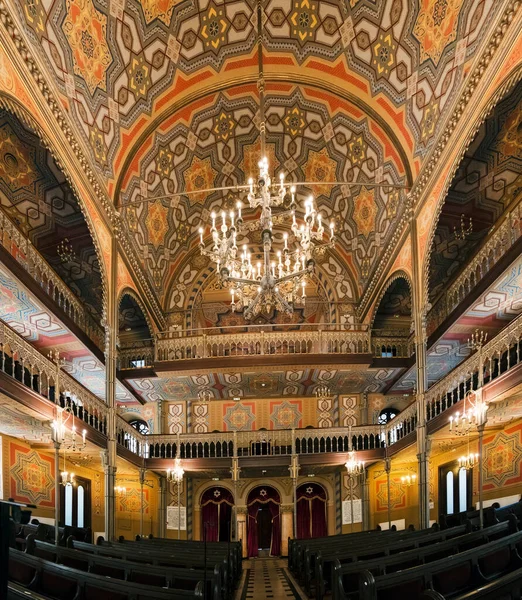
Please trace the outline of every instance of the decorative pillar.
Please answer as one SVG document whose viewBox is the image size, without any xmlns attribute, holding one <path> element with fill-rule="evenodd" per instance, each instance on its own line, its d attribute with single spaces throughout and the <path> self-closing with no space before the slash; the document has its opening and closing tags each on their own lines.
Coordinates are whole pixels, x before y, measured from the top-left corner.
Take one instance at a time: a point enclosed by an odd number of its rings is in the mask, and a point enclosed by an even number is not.
<svg viewBox="0 0 522 600">
<path fill-rule="evenodd" d="M 388 524 L 390 530 L 391 528 L 391 483 L 390 479 L 391 469 L 391 460 L 388 456 L 385 459 L 385 470 L 387 478 L 387 508 Z"/>
<path fill-rule="evenodd" d="M 429 444 L 427 432 L 427 417 L 425 395 L 428 385 L 426 362 L 427 346 L 426 318 L 429 307 L 427 298 L 423 303 L 424 287 L 424 273 L 420 261 L 417 236 L 416 222 L 412 211 L 411 231 L 413 274 L 412 307 L 415 336 L 415 349 L 417 392 L 416 396 L 417 410 L 417 448 L 418 470 L 419 524 L 421 529 L 429 527 L 430 514 L 429 503 Z"/>
<path fill-rule="evenodd" d="M 360 425 L 365 425 L 369 424 L 369 419 L 368 410 L 369 404 L 368 399 L 368 395 L 365 391 L 365 393 L 363 393 L 361 398 L 360 419 Z"/>
<path fill-rule="evenodd" d="M 237 516 L 238 530 L 238 537 L 242 544 L 242 555 L 247 558 L 247 506 L 237 506 L 236 512 Z"/>
<path fill-rule="evenodd" d="M 286 504 L 281 506 L 281 525 L 282 537 L 281 550 L 282 556 L 288 556 L 288 538 L 295 538 L 295 531 L 293 528 L 293 522 L 294 504 Z"/>
<path fill-rule="evenodd" d="M 140 537 L 143 537 L 144 533 L 144 486 L 146 470 L 145 468 L 140 468 L 139 472 L 140 492 Z"/>
<path fill-rule="evenodd" d="M 59 457 L 60 450 L 61 444 L 57 441 L 54 442 L 55 456 L 55 521 L 55 544 L 58 545 L 59 541 L 59 530 L 60 508 L 60 480 Z"/>
<path fill-rule="evenodd" d="M 164 403 L 162 399 L 158 399 L 156 404 L 157 406 L 157 431 L 153 432 L 156 434 L 161 435 L 165 432 L 164 421 Z"/>
<path fill-rule="evenodd" d="M 159 493 L 158 516 L 158 536 L 162 538 L 166 537 L 167 506 L 167 481 L 165 476 L 161 475 L 159 479 Z"/>
<path fill-rule="evenodd" d="M 187 400 L 185 405 L 186 415 L 185 414 L 186 420 L 186 432 L 188 433 L 192 433 L 192 400 L 188 399 L 190 400 Z"/>
<path fill-rule="evenodd" d="M 238 485 L 240 474 L 239 460 L 236 454 L 236 445 L 234 442 L 234 456 L 232 459 L 231 476 L 234 487 L 234 503 L 232 509 L 232 525 L 233 529 L 231 535 L 233 541 L 238 541 L 238 531 L 237 512 L 238 490 Z M 234 431 L 234 441 L 236 436 Z"/>
<path fill-rule="evenodd" d="M 362 494 L 362 529 L 366 531 L 370 529 L 370 503 L 369 486 L 368 469 L 366 468 L 363 473 Z"/>
<path fill-rule="evenodd" d="M 117 456 L 116 405 L 116 379 L 117 357 L 118 310 L 117 295 L 117 265 L 118 251 L 115 233 L 111 241 L 111 263 L 107 294 L 107 309 L 104 320 L 105 330 L 105 343 L 106 394 L 107 414 L 107 447 L 104 464 L 105 478 L 105 531 L 108 541 L 115 540 L 115 488 L 117 464 L 116 460 Z"/>
</svg>

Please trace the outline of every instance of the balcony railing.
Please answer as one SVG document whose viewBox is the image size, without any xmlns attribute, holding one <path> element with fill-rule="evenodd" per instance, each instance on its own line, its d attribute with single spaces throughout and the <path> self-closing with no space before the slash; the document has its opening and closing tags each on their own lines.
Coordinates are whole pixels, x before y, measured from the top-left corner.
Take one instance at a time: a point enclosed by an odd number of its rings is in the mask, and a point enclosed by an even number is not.
<svg viewBox="0 0 522 600">
<path fill-rule="evenodd" d="M 522 203 L 509 212 L 502 223 L 486 242 L 449 287 L 436 301 L 428 314 L 427 329 L 428 336 L 434 331 L 469 294 L 472 290 L 494 266 L 500 257 L 504 255 L 507 251 L 522 235 Z"/>
<path fill-rule="evenodd" d="M 443 379 L 429 389 L 426 394 L 426 401 L 427 419 L 430 420 L 436 417 L 455 404 L 463 400 L 468 392 L 477 389 L 479 378 L 479 354 L 477 351 Z M 489 383 L 516 366 L 522 361 L 522 315 L 519 315 L 494 338 L 482 347 L 483 376 L 484 384 Z"/>
<path fill-rule="evenodd" d="M 133 344 L 133 346 L 128 348 L 121 348 L 118 353 L 118 367 L 120 370 L 144 368 L 153 366 L 154 360 L 154 348 L 151 341 L 146 344 L 140 343 Z"/>
<path fill-rule="evenodd" d="M 371 345 L 372 353 L 374 357 L 383 358 L 410 358 L 414 352 L 414 345 L 413 336 L 374 335 L 377 332 L 372 332 Z"/>
<path fill-rule="evenodd" d="M 99 349 L 104 350 L 104 331 L 94 320 L 77 297 L 61 279 L 26 237 L 24 237 L 6 215 L 0 212 L 0 243 L 46 293 L 87 335 L 96 345 Z"/>
<path fill-rule="evenodd" d="M 226 328 L 227 333 L 195 333 L 199 330 L 162 332 L 156 336 L 156 361 L 180 361 L 197 359 L 245 356 L 312 354 L 344 355 L 349 354 L 366 354 L 370 352 L 370 338 L 367 329 L 362 327 L 343 330 L 328 330 L 329 324 L 319 324 L 314 328 L 308 324 L 299 330 L 287 331 L 267 331 L 259 326 L 252 326 L 250 331 L 233 333 L 234 328 Z"/>
<path fill-rule="evenodd" d="M 0 370 L 42 396 L 63 407 L 69 407 L 79 419 L 105 434 L 107 429 L 107 406 L 96 396 L 81 385 L 62 369 L 59 373 L 59 386 L 60 394 L 56 394 L 58 374 L 57 365 L 39 352 L 5 324 L 0 323 Z"/>
</svg>

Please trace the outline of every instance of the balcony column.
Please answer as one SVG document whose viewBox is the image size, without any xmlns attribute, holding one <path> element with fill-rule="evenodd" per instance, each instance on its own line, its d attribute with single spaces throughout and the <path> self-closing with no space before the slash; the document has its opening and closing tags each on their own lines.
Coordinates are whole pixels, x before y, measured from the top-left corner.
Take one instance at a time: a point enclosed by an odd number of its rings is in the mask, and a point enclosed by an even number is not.
<svg viewBox="0 0 522 600">
<path fill-rule="evenodd" d="M 363 393 L 361 399 L 360 418 L 359 425 L 365 425 L 369 424 L 368 405 L 368 395 L 365 391 L 365 393 Z"/>
<path fill-rule="evenodd" d="M 243 557 L 247 557 L 247 506 L 237 506 L 236 512 L 237 516 L 238 533 L 237 536 L 242 544 L 242 553 Z"/>
<path fill-rule="evenodd" d="M 362 530 L 370 530 L 370 501 L 369 490 L 368 469 L 366 468 L 363 473 L 362 488 Z"/>
<path fill-rule="evenodd" d="M 116 378 L 117 356 L 118 311 L 117 288 L 117 262 L 118 252 L 116 236 L 113 232 L 111 243 L 111 265 L 107 290 L 107 308 L 104 321 L 105 331 L 105 357 L 106 379 L 107 427 L 107 447 L 104 464 L 105 476 L 105 533 L 109 541 L 115 540 L 115 495 L 114 491 L 116 478 L 117 439 L 116 422 Z"/>
<path fill-rule="evenodd" d="M 282 533 L 281 552 L 282 556 L 288 556 L 288 538 L 294 538 L 295 536 L 293 528 L 293 517 L 294 507 L 292 503 L 287 505 L 283 504 L 281 507 L 281 529 Z"/>
<path fill-rule="evenodd" d="M 158 399 L 157 403 L 157 429 L 154 433 L 159 435 L 163 434 L 165 430 L 164 425 L 164 402 L 160 399 Z"/>
<path fill-rule="evenodd" d="M 166 537 L 167 506 L 167 484 L 166 477 L 162 474 L 159 478 L 159 491 L 158 514 L 158 536 L 162 538 Z"/>
<path fill-rule="evenodd" d="M 186 432 L 188 433 L 192 433 L 192 401 L 187 399 L 186 404 Z"/>
<path fill-rule="evenodd" d="M 425 286 L 423 266 L 420 262 L 415 218 L 411 219 L 412 252 L 413 258 L 412 306 L 413 322 L 415 336 L 415 352 L 417 391 L 416 395 L 417 411 L 417 448 L 418 470 L 419 528 L 428 528 L 430 519 L 429 498 L 429 443 L 427 431 L 426 404 L 425 395 L 428 385 L 426 362 L 427 346 L 426 319 L 429 308 L 428 299 L 424 297 Z"/>
</svg>

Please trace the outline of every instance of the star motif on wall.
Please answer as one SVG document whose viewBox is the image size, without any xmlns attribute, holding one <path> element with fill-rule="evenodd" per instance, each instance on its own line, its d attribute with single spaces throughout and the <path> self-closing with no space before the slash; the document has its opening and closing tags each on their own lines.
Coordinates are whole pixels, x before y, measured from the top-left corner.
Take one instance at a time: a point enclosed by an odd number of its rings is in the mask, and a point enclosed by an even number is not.
<svg viewBox="0 0 522 600">
<path fill-rule="evenodd" d="M 268 494 L 267 493 L 266 489 L 262 489 L 260 492 L 260 494 L 263 498 L 264 497 Z"/>
<path fill-rule="evenodd" d="M 214 492 L 214 497 L 218 498 L 221 494 L 220 490 L 217 490 L 217 488 Z"/>
<path fill-rule="evenodd" d="M 306 489 L 306 493 L 308 494 L 312 494 L 313 492 L 313 488 L 311 487 L 307 487 Z"/>
</svg>

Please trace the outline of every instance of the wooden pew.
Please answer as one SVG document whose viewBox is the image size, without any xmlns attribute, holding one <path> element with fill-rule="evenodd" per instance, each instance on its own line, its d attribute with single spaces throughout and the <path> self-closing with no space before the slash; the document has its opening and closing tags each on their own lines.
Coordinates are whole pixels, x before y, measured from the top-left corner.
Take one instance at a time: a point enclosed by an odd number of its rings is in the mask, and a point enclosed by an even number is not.
<svg viewBox="0 0 522 600">
<path fill-rule="evenodd" d="M 187 590 L 167 589 L 114 579 L 99 575 L 83 572 L 70 567 L 56 564 L 27 554 L 15 549 L 11 549 L 9 561 L 9 580 L 54 600 L 182 600 L 190 598 L 203 598 L 202 582 L 197 583 L 193 591 Z"/>
<path fill-rule="evenodd" d="M 199 549 L 200 552 L 204 552 L 205 547 L 212 550 L 219 550 L 228 552 L 234 562 L 234 577 L 240 578 L 242 570 L 242 542 L 209 542 L 186 540 L 177 540 L 165 538 L 141 538 L 138 535 L 135 542 L 125 540 L 123 543 L 127 545 L 137 543 L 146 547 L 150 546 L 154 548 L 161 547 L 165 547 L 185 551 L 187 547 L 194 549 Z M 105 541 L 103 545 L 108 544 Z"/>
<path fill-rule="evenodd" d="M 315 576 L 316 588 L 324 584 L 324 580 L 331 582 L 334 560 L 338 560 L 350 562 L 388 556 L 397 553 L 433 544 L 447 539 L 465 534 L 471 530 L 469 525 L 464 525 L 441 531 L 437 531 L 429 529 L 415 532 L 405 531 L 381 539 L 376 539 L 371 543 L 361 544 L 360 542 L 334 547 L 327 546 L 317 550 L 305 549 L 303 573 L 304 586 L 308 594 L 312 595 L 312 583 Z"/>
<path fill-rule="evenodd" d="M 452 596 L 452 600 L 520 600 L 522 597 L 522 569 L 518 569 L 466 593 L 456 596 Z M 448 600 L 444 595 L 432 590 L 427 590 L 422 595 L 420 600 Z"/>
<path fill-rule="evenodd" d="M 36 540 L 33 536 L 28 536 L 26 553 L 55 563 L 71 567 L 82 571 L 122 580 L 156 586 L 180 589 L 194 589 L 199 581 L 206 581 L 207 591 L 205 597 L 209 600 L 220 600 L 222 596 L 221 570 L 218 564 L 205 575 L 202 569 L 171 568 L 140 564 L 118 559 L 98 556 Z"/>
<path fill-rule="evenodd" d="M 342 563 L 337 559 L 334 563 L 332 582 L 332 600 L 340 600 L 357 591 L 359 575 L 364 569 L 371 572 L 374 577 L 391 573 L 428 563 L 481 546 L 490 542 L 507 536 L 517 531 L 517 523 L 514 517 L 508 521 L 479 531 L 473 532 L 433 544 L 412 550 L 393 554 L 385 558 L 379 558 L 355 562 Z M 324 598 L 324 585 L 321 592 Z"/>
<path fill-rule="evenodd" d="M 488 526 L 492 524 L 504 521 L 511 515 L 515 515 L 520 525 L 522 525 L 522 501 L 519 502 L 495 509 L 494 508 L 491 512 L 485 513 L 484 517 L 485 525 Z"/>
<path fill-rule="evenodd" d="M 70 538 L 68 542 L 68 547 L 87 553 L 108 558 L 116 558 L 133 563 L 152 565 L 156 566 L 201 569 L 207 568 L 207 572 L 212 571 L 217 563 L 221 570 L 222 595 L 226 598 L 230 598 L 238 582 L 232 579 L 232 571 L 228 555 L 218 552 L 207 552 L 206 563 L 203 554 L 199 549 L 194 552 L 170 552 L 164 549 L 154 551 L 145 549 L 139 552 L 136 546 L 123 544 L 108 545 L 94 545 L 76 541 Z"/>
<path fill-rule="evenodd" d="M 463 552 L 431 563 L 375 577 L 367 569 L 360 574 L 358 600 L 415 600 L 420 598 L 424 592 L 430 589 L 452 597 L 468 592 L 522 566 L 522 532 L 517 532 L 474 549 Z"/>
</svg>

